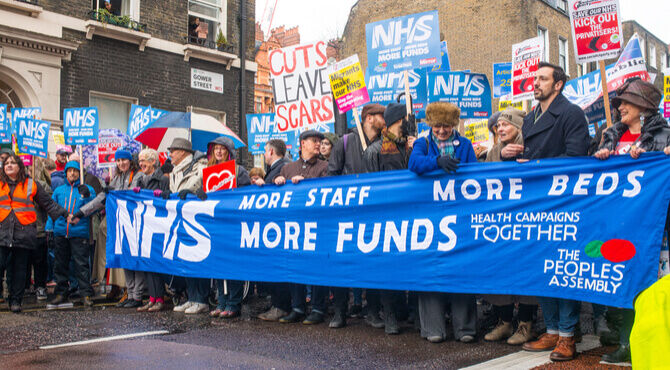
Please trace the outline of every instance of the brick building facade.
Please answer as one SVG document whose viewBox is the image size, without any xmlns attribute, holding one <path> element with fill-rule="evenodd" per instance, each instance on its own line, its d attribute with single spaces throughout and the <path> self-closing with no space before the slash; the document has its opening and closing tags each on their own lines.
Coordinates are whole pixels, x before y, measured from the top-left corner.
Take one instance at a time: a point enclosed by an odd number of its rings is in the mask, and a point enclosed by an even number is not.
<svg viewBox="0 0 670 370">
<path fill-rule="evenodd" d="M 95 0 L 1 0 L 0 9 L 0 103 L 8 103 L 9 107 L 42 106 L 42 118 L 59 124 L 64 108 L 96 105 L 100 109 L 100 128 L 118 128 L 125 132 L 131 103 L 172 111 L 191 111 L 213 115 L 245 139 L 246 131 L 243 115 L 239 111 L 240 71 L 241 63 L 239 56 L 240 25 L 239 0 L 111 0 L 115 17 L 103 14 Z M 247 113 L 253 112 L 254 76 L 257 64 L 253 61 L 254 47 L 255 1 L 245 1 L 246 10 L 245 95 L 245 109 Z M 193 68 L 223 76 L 223 93 L 190 88 Z M 206 37 L 197 38 L 195 31 L 195 18 L 208 30 Z M 250 164 L 251 158 L 245 155 L 245 160 Z M 3 93 L 13 91 L 12 97 Z"/>
</svg>

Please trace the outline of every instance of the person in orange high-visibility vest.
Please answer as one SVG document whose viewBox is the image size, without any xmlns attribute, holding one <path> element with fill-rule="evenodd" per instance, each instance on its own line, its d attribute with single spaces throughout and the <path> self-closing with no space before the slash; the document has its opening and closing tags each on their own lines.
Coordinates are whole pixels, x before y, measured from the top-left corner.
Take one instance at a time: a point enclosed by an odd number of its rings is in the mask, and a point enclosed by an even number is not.
<svg viewBox="0 0 670 370">
<path fill-rule="evenodd" d="M 11 311 L 17 313 L 21 311 L 21 306 L 25 288 L 26 274 L 29 252 L 36 248 L 36 220 L 35 203 L 44 210 L 54 219 L 62 217 L 67 218 L 69 214 L 66 210 L 54 202 L 41 185 L 27 176 L 23 160 L 12 152 L 0 166 L 0 271 L 5 269 L 11 262 L 11 283 L 8 302 Z"/>
</svg>

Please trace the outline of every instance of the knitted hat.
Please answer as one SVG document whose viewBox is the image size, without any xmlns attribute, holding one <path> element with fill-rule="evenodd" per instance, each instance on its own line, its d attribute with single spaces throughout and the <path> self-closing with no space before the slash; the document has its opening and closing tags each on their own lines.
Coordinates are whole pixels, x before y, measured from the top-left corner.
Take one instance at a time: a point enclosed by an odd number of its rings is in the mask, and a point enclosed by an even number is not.
<svg viewBox="0 0 670 370">
<path fill-rule="evenodd" d="M 338 142 L 339 138 L 336 134 L 332 133 L 324 133 L 325 139 L 327 139 L 331 144 L 333 147 Z"/>
<path fill-rule="evenodd" d="M 384 112 L 384 119 L 387 127 L 391 126 L 399 120 L 403 119 L 407 114 L 406 105 L 398 103 L 391 103 L 387 105 L 387 106 Z"/>
<path fill-rule="evenodd" d="M 524 111 L 519 110 L 515 108 L 508 108 L 505 110 L 500 112 L 499 116 L 498 121 L 504 121 L 514 126 L 519 130 L 523 125 L 523 120 L 526 114 Z"/>
<path fill-rule="evenodd" d="M 132 160 L 132 155 L 130 152 L 130 151 L 124 149 L 120 149 L 115 152 L 115 160 L 123 159 Z"/>
<path fill-rule="evenodd" d="M 80 166 L 78 161 L 68 161 L 65 166 L 65 171 L 66 173 L 69 168 L 73 168 L 77 170 L 78 171 L 80 170 Z"/>
<path fill-rule="evenodd" d="M 459 125 L 460 115 L 460 109 L 454 104 L 446 102 L 434 102 L 427 105 L 426 110 L 426 123 L 432 127 L 436 125 L 447 125 L 453 127 Z"/>
</svg>

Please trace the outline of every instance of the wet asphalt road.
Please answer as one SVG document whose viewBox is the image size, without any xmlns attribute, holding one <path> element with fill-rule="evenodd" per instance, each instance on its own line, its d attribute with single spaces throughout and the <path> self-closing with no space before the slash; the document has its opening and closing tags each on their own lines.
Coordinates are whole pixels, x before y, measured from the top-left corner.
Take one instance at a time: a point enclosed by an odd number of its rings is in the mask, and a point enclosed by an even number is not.
<svg viewBox="0 0 670 370">
<path fill-rule="evenodd" d="M 3 305 L 0 314 L 0 368 L 87 368 L 219 368 L 223 367 L 248 368 L 426 368 L 452 369 L 474 364 L 517 351 L 518 348 L 499 343 L 488 343 L 481 340 L 473 344 L 463 344 L 452 340 L 439 344 L 432 344 L 420 338 L 418 331 L 408 324 L 404 326 L 400 336 L 387 336 L 380 330 L 367 327 L 361 319 L 349 319 L 345 329 L 329 329 L 326 324 L 314 325 L 267 323 L 252 317 L 263 309 L 265 302 L 258 300 L 244 306 L 242 317 L 231 320 L 211 319 L 206 315 L 191 316 L 169 311 L 151 314 L 98 305 L 91 309 L 78 308 L 58 311 L 32 310 L 28 304 L 25 312 L 19 315 L 8 313 Z M 41 346 L 156 330 L 167 330 L 169 334 L 47 350 L 40 350 Z"/>
</svg>

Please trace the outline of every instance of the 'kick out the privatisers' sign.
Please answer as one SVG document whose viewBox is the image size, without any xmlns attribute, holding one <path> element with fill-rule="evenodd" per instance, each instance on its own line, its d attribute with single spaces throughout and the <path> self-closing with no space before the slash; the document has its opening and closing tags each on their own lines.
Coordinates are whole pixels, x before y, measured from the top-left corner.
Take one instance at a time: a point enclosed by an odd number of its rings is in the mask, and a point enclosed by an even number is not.
<svg viewBox="0 0 670 370">
<path fill-rule="evenodd" d="M 587 63 L 616 57 L 622 47 L 623 41 L 621 33 L 621 23 L 619 13 L 619 0 L 602 0 L 596 1 L 570 0 L 568 11 L 570 18 L 577 63 Z"/>
<path fill-rule="evenodd" d="M 275 117 L 277 128 L 280 132 L 293 131 L 300 128 L 310 128 L 319 124 L 326 124 L 334 122 L 333 104 L 329 80 L 326 70 L 327 66 L 326 43 L 322 41 L 314 43 L 272 50 L 269 54 L 269 62 L 273 92 L 275 101 Z"/>
<path fill-rule="evenodd" d="M 491 89 L 486 75 L 482 74 L 458 72 L 430 72 L 428 75 L 428 98 L 429 102 L 438 102 L 436 101 L 448 102 L 457 105 L 461 111 L 461 118 L 466 119 L 485 118 L 491 116 Z"/>
<path fill-rule="evenodd" d="M 98 141 L 98 130 L 99 126 L 98 111 L 97 107 L 85 107 L 83 108 L 72 108 L 64 109 L 63 117 L 64 121 L 64 134 L 66 144 L 71 145 L 85 145 L 96 144 Z"/>
<path fill-rule="evenodd" d="M 365 78 L 357 55 L 353 55 L 341 61 L 328 66 L 328 72 L 333 94 L 340 113 L 345 113 L 353 108 L 358 107 L 369 102 L 370 100 L 365 83 Z"/>
<path fill-rule="evenodd" d="M 48 146 L 49 132 L 51 123 L 52 122 L 28 118 L 20 118 L 17 123 L 17 145 L 20 152 L 25 153 L 44 158 L 48 158 Z"/>
<path fill-rule="evenodd" d="M 222 190 L 232 189 L 237 187 L 236 176 L 237 169 L 235 160 L 231 160 L 220 164 L 208 167 L 203 169 L 203 190 L 206 192 L 210 192 Z"/>
<path fill-rule="evenodd" d="M 216 73 L 194 68 L 191 68 L 191 88 L 223 94 L 224 82 L 223 74 Z"/>
<path fill-rule="evenodd" d="M 534 98 L 534 79 L 538 66 L 543 54 L 543 40 L 539 36 L 513 45 L 512 50 L 512 101 L 518 101 L 530 99 Z"/>
<path fill-rule="evenodd" d="M 368 65 L 374 72 L 381 73 L 428 67 L 441 63 L 441 50 L 438 11 L 434 10 L 429 12 L 413 14 L 366 24 L 366 37 Z"/>
<path fill-rule="evenodd" d="M 97 168 L 111 168 L 116 166 L 115 161 L 115 152 L 123 147 L 124 147 L 125 142 L 122 137 L 107 130 L 103 130 L 100 134 L 98 144 L 96 148 Z"/>
</svg>

